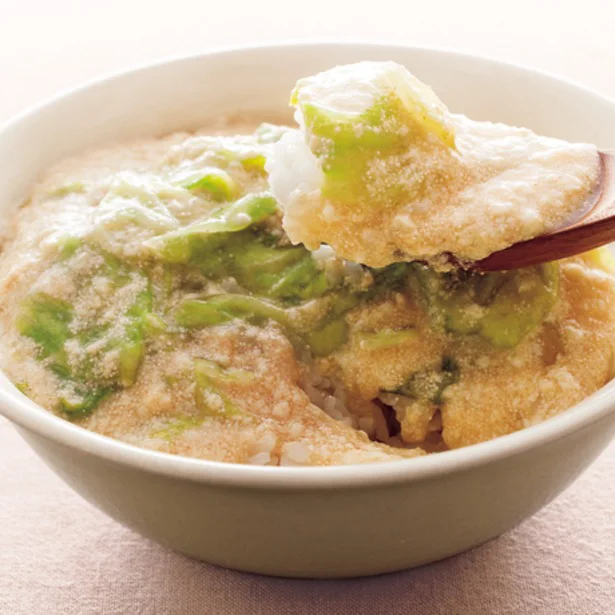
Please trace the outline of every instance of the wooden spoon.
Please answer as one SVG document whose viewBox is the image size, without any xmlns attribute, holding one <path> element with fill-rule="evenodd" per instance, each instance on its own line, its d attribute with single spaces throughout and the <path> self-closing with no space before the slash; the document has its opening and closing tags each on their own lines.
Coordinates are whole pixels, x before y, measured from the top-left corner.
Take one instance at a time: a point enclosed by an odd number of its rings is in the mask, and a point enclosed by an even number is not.
<svg viewBox="0 0 615 615">
<path fill-rule="evenodd" d="M 469 268 L 484 272 L 516 269 L 569 257 L 615 241 L 615 155 L 600 151 L 600 173 L 597 185 L 580 212 L 566 224 L 549 234 L 539 236 L 530 240 L 518 243 L 494 253 L 482 260 L 474 262 Z"/>
</svg>

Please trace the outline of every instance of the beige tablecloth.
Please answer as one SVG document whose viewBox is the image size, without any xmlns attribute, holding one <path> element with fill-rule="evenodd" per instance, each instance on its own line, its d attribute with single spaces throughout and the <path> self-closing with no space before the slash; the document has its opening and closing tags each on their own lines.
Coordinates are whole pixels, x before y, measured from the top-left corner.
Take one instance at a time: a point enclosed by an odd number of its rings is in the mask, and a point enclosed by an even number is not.
<svg viewBox="0 0 615 615">
<path fill-rule="evenodd" d="M 0 418 L 0 615 L 179 614 L 251 615 L 264 614 L 451 614 L 609 615 L 615 613 L 615 443 L 564 495 L 513 532 L 471 552 L 421 569 L 371 579 L 325 582 L 277 580 L 226 571 L 175 555 L 119 526 L 81 500 L 40 462 L 6 421 Z M 517 0 L 507 3 L 490 0 L 449 0 L 410 2 L 379 0 L 375 3 L 331 1 L 239 0 L 224 2 L 197 0 L 107 0 L 101 3 L 72 0 L 0 0 L 0 122 L 25 106 L 83 79 L 162 56 L 186 54 L 212 46 L 301 37 L 358 38 L 456 48 L 557 72 L 615 97 L 615 4 L 610 0 Z"/>
</svg>

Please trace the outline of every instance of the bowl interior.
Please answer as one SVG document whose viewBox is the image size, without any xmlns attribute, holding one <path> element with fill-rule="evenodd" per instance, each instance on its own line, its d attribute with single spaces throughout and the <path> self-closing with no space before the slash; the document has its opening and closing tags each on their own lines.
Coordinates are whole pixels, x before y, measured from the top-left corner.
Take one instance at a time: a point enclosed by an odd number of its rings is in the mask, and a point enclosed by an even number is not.
<svg viewBox="0 0 615 615">
<path fill-rule="evenodd" d="M 486 119 L 529 127 L 541 133 L 573 140 L 593 142 L 604 148 L 615 145 L 615 103 L 575 85 L 541 73 L 484 59 L 443 51 L 382 45 L 322 44 L 288 45 L 229 50 L 164 62 L 93 82 L 25 112 L 6 126 L 0 133 L 0 232 L 7 227 L 9 212 L 26 198 L 30 187 L 44 169 L 64 157 L 101 144 L 197 128 L 212 116 L 239 110 L 271 112 L 286 110 L 289 91 L 297 79 L 334 65 L 362 60 L 393 60 L 405 65 L 421 79 L 430 84 L 451 109 L 478 119 Z M 6 413 L 29 428 L 48 429 L 47 433 L 64 440 L 79 439 L 82 445 L 100 451 L 109 440 L 70 425 L 50 415 L 36 419 L 31 413 L 35 406 L 23 398 L 18 402 L 22 407 Z M 600 412 L 611 411 L 604 389 L 583 406 L 600 407 Z M 22 397 L 0 373 L 0 394 L 9 392 L 11 399 Z M 416 468 L 442 462 L 427 458 L 412 461 Z M 512 434 L 510 448 L 516 442 L 530 443 L 530 436 Z M 561 418 L 562 429 L 574 428 L 573 420 Z M 547 438 L 549 428 L 539 426 L 525 431 L 535 430 Z M 173 464 L 191 466 L 198 460 L 177 460 Z M 465 451 L 453 451 L 460 458 L 469 459 L 472 453 Z M 111 446 L 120 451 L 134 448 L 115 442 Z M 489 451 L 491 442 L 470 448 Z M 586 414 L 575 419 L 578 423 L 593 418 Z M 150 459 L 169 456 L 148 452 Z M 27 407 L 30 414 L 22 420 L 20 415 Z M 16 403 L 4 401 L 7 407 Z"/>
</svg>

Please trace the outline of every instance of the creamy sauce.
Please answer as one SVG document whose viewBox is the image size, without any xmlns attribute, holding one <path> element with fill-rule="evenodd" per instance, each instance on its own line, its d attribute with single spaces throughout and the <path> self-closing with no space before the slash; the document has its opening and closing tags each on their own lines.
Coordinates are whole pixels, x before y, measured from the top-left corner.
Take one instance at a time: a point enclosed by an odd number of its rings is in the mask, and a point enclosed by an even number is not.
<svg viewBox="0 0 615 615">
<path fill-rule="evenodd" d="M 314 323 L 325 343 L 341 331 L 340 339 L 327 351 L 312 357 L 290 327 L 271 317 L 253 321 L 237 318 L 193 328 L 181 323 L 178 315 L 186 301 L 235 292 L 253 298 L 235 278 L 206 277 L 195 264 L 159 262 L 151 247 L 163 237 L 189 227 L 221 206 L 205 194 L 178 188 L 169 178 L 214 163 L 213 150 L 222 145 L 241 149 L 247 157 L 264 150 L 250 135 L 217 142 L 207 135 L 179 134 L 91 151 L 53 167 L 35 187 L 28 203 L 15 215 L 13 235 L 0 252 L 0 367 L 34 402 L 66 419 L 66 409 L 79 405 L 82 385 L 100 393 L 100 382 L 112 384 L 91 412 L 71 418 L 85 428 L 139 446 L 171 453 L 229 462 L 265 465 L 325 465 L 395 460 L 483 441 L 543 420 L 584 399 L 612 377 L 615 324 L 615 267 L 601 252 L 577 257 L 556 265 L 560 290 L 547 316 L 533 325 L 514 348 L 497 348 L 480 335 L 462 334 L 437 326 L 415 287 L 403 279 L 376 286 L 377 273 L 338 258 L 333 249 L 323 245 L 310 257 L 335 285 L 322 297 L 286 305 L 267 299 L 293 326 Z M 244 192 L 263 191 L 268 178 L 233 163 L 227 170 Z M 50 299 L 61 315 L 70 308 L 71 320 L 50 314 L 24 328 L 34 298 Z M 265 220 L 265 231 L 289 248 L 277 215 Z M 222 133 L 250 133 L 256 124 L 231 123 Z M 332 304 L 351 301 L 333 320 Z M 356 226 L 355 236 L 381 229 Z M 136 371 L 125 370 L 141 351 Z M 413 378 L 414 393 L 399 390 Z M 253 279 L 262 272 L 245 263 Z M 459 133 L 459 144 L 472 144 Z M 523 305 L 511 307 L 523 316 Z M 140 305 L 149 294 L 150 307 Z M 220 131 L 206 126 L 205 134 Z"/>
<path fill-rule="evenodd" d="M 12 236 L 0 254 L 0 365 L 4 372 L 36 402 L 66 419 L 67 415 L 58 409 L 59 400 L 73 401 L 74 389 L 50 368 L 50 358 L 41 360 L 40 349 L 30 338 L 19 333 L 18 324 L 29 297 L 42 295 L 71 305 L 73 338 L 64 344 L 65 359 L 71 371 L 92 362 L 93 382 L 117 378 L 119 354 L 107 348 L 126 335 L 127 313 L 149 284 L 137 270 L 117 290 L 104 271 L 105 261 L 98 248 L 124 262 L 146 264 L 150 256 L 145 243 L 154 236 L 190 224 L 220 205 L 169 187 L 169 171 L 210 163 L 213 134 L 252 133 L 257 122 L 232 121 L 203 129 L 204 135 L 179 134 L 100 149 L 60 163 L 45 174 L 33 191 L 30 200 L 16 215 Z M 173 316 L 182 301 L 203 291 L 218 293 L 234 289 L 233 281 L 209 285 L 193 273 L 179 274 L 168 282 L 163 267 L 148 267 L 148 276 L 161 310 L 157 316 L 170 328 L 171 338 L 162 333 L 151 337 L 135 382 L 105 397 L 88 417 L 72 419 L 87 429 L 140 446 L 177 454 L 230 462 L 264 465 L 310 465 L 360 463 L 391 460 L 422 454 L 419 449 L 396 449 L 371 441 L 344 407 L 336 420 L 321 408 L 313 404 L 300 383 L 307 378 L 311 398 L 322 404 L 329 396 L 314 387 L 309 367 L 298 361 L 291 343 L 275 324 L 258 327 L 239 321 L 189 334 L 177 334 Z M 201 417 L 195 403 L 196 390 L 192 375 L 194 362 L 203 359 L 248 374 L 246 383 L 226 383 L 224 392 L 240 410 L 236 415 Z M 266 185 L 266 177 L 236 168 L 232 176 L 246 191 L 261 191 Z M 78 238 L 96 249 L 82 249 L 69 259 L 57 258 L 65 238 Z M 248 136 L 228 140 L 215 138 L 216 146 L 247 147 L 247 156 L 254 152 L 254 140 Z M 93 325 L 105 328 L 103 336 L 86 345 L 79 342 L 79 333 L 87 334 Z M 223 410 L 223 398 L 217 393 L 209 393 L 207 406 Z M 379 417 L 363 424 L 373 434 Z"/>
</svg>

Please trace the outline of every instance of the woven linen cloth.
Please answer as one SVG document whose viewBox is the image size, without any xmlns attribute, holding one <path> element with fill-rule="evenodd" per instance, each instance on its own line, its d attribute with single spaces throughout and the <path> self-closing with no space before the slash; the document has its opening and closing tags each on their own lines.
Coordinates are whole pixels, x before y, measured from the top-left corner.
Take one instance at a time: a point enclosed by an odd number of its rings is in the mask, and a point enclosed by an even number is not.
<svg viewBox="0 0 615 615">
<path fill-rule="evenodd" d="M 610 615 L 615 613 L 615 442 L 568 491 L 515 530 L 472 551 L 422 568 L 376 577 L 352 580 L 322 581 L 278 579 L 229 571 L 175 554 L 127 530 L 82 500 L 41 462 L 8 422 L 0 417 L 0 615 L 88 615 L 93 614 L 194 615 L 304 615 L 415 614 L 444 615 L 506 614 L 555 615 Z"/>
</svg>

